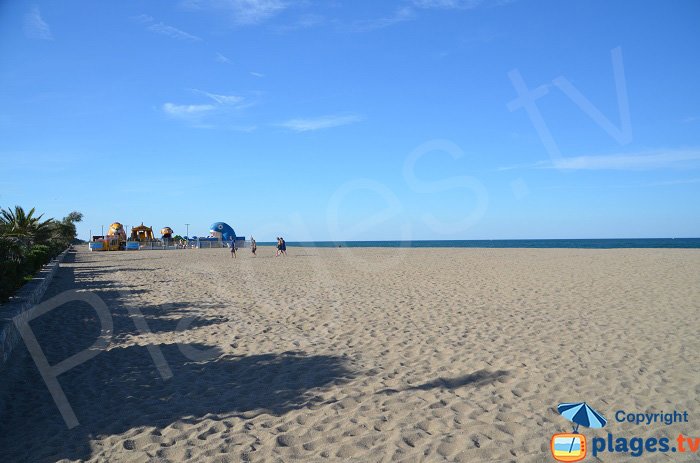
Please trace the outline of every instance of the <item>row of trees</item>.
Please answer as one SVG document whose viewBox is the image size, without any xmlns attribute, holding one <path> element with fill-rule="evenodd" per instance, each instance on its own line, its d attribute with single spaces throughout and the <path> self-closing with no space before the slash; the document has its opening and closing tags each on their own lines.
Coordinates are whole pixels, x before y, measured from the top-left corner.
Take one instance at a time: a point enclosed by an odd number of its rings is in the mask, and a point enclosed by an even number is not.
<svg viewBox="0 0 700 463">
<path fill-rule="evenodd" d="M 43 214 L 36 215 L 35 208 L 26 211 L 18 205 L 12 209 L 0 209 L 0 302 L 7 300 L 18 288 L 27 281 L 43 266 L 73 243 L 77 234 L 75 224 L 82 220 L 83 216 L 80 212 L 72 212 L 61 220 L 49 219 L 43 219 Z"/>
</svg>

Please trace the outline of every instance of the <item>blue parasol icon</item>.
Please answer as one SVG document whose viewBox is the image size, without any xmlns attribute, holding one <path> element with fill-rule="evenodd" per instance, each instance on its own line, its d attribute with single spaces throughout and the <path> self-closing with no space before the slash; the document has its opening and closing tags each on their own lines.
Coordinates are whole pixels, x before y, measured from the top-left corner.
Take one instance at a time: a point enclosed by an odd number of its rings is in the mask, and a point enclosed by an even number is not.
<svg viewBox="0 0 700 463">
<path fill-rule="evenodd" d="M 579 403 L 562 403 L 557 406 L 557 409 L 560 414 L 574 424 L 574 428 L 573 433 L 578 433 L 578 429 L 580 425 L 591 428 L 601 428 L 605 426 L 607 421 L 603 416 L 587 404 L 584 402 Z M 572 440 L 572 449 L 575 440 Z"/>
</svg>

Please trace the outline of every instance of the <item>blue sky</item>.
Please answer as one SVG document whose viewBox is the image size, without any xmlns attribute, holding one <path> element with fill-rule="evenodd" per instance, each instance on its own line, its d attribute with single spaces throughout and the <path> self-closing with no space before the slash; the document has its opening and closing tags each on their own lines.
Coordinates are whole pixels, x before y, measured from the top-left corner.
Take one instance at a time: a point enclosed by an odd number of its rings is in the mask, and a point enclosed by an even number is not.
<svg viewBox="0 0 700 463">
<path fill-rule="evenodd" d="M 700 2 L 675 2 L 407 0 L 395 1 L 236 0 L 0 2 L 0 206 L 32 206 L 56 218 L 77 209 L 86 215 L 78 230 L 83 238 L 116 220 L 128 225 L 170 226 L 183 235 L 188 222 L 191 235 L 205 235 L 211 222 L 226 221 L 240 234 L 267 241 L 281 234 L 288 240 L 700 237 L 700 28 Z"/>
</svg>

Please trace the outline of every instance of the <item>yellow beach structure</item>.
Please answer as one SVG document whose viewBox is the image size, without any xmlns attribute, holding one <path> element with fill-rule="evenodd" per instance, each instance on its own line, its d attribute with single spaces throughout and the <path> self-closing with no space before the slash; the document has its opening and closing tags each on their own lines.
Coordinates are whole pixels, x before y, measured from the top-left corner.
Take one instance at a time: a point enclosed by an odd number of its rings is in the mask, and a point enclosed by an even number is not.
<svg viewBox="0 0 700 463">
<path fill-rule="evenodd" d="M 130 241 L 146 242 L 155 241 L 155 238 L 153 232 L 152 227 L 146 227 L 143 223 L 139 226 L 132 227 L 131 232 Z"/>
</svg>

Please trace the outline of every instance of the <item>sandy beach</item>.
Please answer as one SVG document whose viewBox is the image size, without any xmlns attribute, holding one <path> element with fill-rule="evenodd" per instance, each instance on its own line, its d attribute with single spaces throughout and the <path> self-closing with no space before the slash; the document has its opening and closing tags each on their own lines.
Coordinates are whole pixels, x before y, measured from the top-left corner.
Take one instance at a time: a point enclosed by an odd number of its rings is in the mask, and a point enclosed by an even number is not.
<svg viewBox="0 0 700 463">
<path fill-rule="evenodd" d="M 571 431 L 571 425 L 555 411 L 557 403 L 587 401 L 610 420 L 606 429 L 584 431 L 589 439 L 595 436 L 657 437 L 700 436 L 700 338 L 697 334 L 700 302 L 700 249 L 491 249 L 289 248 L 289 256 L 275 258 L 273 248 L 260 247 L 255 259 L 246 248 L 233 260 L 225 249 L 91 253 L 82 248 L 69 255 L 47 293 L 46 300 L 69 289 L 94 292 L 107 304 L 115 327 L 107 349 L 59 376 L 59 381 L 80 424 L 69 430 L 25 347 L 19 347 L 4 373 L 0 387 L 12 398 L 0 424 L 0 461 L 11 462 L 96 461 L 104 462 L 332 462 L 552 462 L 548 443 L 553 433 Z M 82 302 L 68 303 L 35 320 L 31 325 L 51 365 L 91 346 L 101 329 L 95 311 Z M 689 423 L 645 426 L 615 421 L 616 412 L 688 411 Z M 585 461 L 629 461 L 629 455 L 606 454 Z M 673 461 L 699 461 L 700 452 L 674 455 Z M 667 455 L 649 453 L 638 461 L 671 461 Z"/>
</svg>

